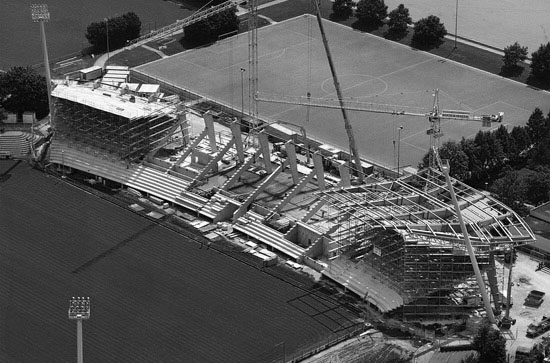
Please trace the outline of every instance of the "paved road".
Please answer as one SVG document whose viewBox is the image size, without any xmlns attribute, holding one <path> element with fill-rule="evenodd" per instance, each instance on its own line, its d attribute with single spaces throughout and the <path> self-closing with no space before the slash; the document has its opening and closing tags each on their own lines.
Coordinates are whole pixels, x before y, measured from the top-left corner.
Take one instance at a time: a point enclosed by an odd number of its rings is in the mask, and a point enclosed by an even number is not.
<svg viewBox="0 0 550 363">
<path fill-rule="evenodd" d="M 408 8 L 414 21 L 432 14 L 438 16 L 445 25 L 449 33 L 455 34 L 455 24 L 458 24 L 457 35 L 502 49 L 516 41 L 523 45 L 528 46 L 530 53 L 538 49 L 541 44 L 545 44 L 550 41 L 550 2 L 546 0 L 427 0 L 420 1 L 413 0 L 385 0 L 389 12 L 402 3 Z M 457 2 L 458 4 L 458 22 L 455 23 Z"/>
</svg>

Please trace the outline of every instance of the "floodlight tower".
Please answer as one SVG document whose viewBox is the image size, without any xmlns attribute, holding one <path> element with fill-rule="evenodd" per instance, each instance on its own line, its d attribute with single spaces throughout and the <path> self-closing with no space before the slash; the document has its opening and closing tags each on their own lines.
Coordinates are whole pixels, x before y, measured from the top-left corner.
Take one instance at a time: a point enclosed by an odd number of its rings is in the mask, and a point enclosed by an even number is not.
<svg viewBox="0 0 550 363">
<path fill-rule="evenodd" d="M 68 312 L 68 316 L 70 320 L 76 320 L 77 326 L 77 359 L 78 363 L 83 363 L 83 353 L 82 320 L 87 320 L 90 316 L 90 297 L 72 297 L 70 300 L 70 304 Z"/>
<path fill-rule="evenodd" d="M 47 4 L 31 4 L 31 15 L 34 22 L 38 22 L 40 25 L 40 29 L 44 59 L 45 73 L 47 85 L 48 98 L 48 102 L 50 113 L 50 126 L 54 125 L 53 124 L 54 114 L 54 110 L 52 102 L 51 91 L 51 79 L 48 56 L 47 47 L 44 24 L 46 22 L 50 20 L 50 15 L 48 9 Z"/>
</svg>

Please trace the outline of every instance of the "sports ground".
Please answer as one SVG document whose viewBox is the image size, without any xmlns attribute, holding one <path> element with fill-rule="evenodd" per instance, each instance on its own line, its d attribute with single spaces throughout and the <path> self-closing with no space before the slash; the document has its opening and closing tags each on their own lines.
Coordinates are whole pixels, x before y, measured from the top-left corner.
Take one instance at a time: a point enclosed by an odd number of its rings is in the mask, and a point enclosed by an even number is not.
<svg viewBox="0 0 550 363">
<path fill-rule="evenodd" d="M 308 294 L 297 285 L 273 276 L 269 268 L 261 270 L 234 258 L 216 248 L 199 248 L 200 244 L 121 206 L 96 197 L 53 177 L 31 168 L 24 162 L 0 161 L 0 319 L 0 361 L 4 363 L 19 362 L 73 362 L 76 358 L 76 324 L 66 317 L 71 296 L 89 296 L 91 300 L 91 319 L 84 322 L 84 361 L 93 362 L 267 362 L 282 358 L 284 348 L 289 358 L 295 352 L 327 339 L 334 331 L 354 324 L 355 315 L 319 295 Z"/>
<path fill-rule="evenodd" d="M 394 105 L 416 112 L 430 112 L 433 102 L 432 89 L 440 89 L 440 105 L 442 109 L 470 111 L 475 114 L 505 113 L 504 124 L 510 127 L 524 124 L 536 106 L 547 113 L 550 105 L 550 94 L 504 78 L 478 70 L 327 21 L 325 27 L 344 96 L 358 101 Z M 315 18 L 305 15 L 262 28 L 258 30 L 259 76 L 259 93 L 265 96 L 276 95 L 305 96 L 309 90 L 312 97 L 334 98 L 335 94 L 330 71 Z M 242 99 L 241 93 L 244 87 L 244 110 L 248 110 L 248 93 L 247 70 L 242 83 L 240 68 L 248 69 L 248 39 L 245 33 L 206 47 L 185 52 L 138 67 L 138 71 L 232 106 L 240 112 Z M 429 147 L 429 140 L 426 131 L 429 126 L 426 118 L 351 111 L 350 115 L 360 153 L 368 160 L 390 167 L 395 167 L 398 148 L 401 166 L 416 166 Z M 308 116 L 307 107 L 261 102 L 259 106 L 260 116 L 275 120 L 280 119 L 304 126 L 310 136 L 347 150 L 348 144 L 340 110 L 311 108 Z M 442 121 L 443 140 L 474 136 L 482 127 L 478 122 Z M 403 128 L 399 140 L 398 129 L 402 124 Z"/>
</svg>

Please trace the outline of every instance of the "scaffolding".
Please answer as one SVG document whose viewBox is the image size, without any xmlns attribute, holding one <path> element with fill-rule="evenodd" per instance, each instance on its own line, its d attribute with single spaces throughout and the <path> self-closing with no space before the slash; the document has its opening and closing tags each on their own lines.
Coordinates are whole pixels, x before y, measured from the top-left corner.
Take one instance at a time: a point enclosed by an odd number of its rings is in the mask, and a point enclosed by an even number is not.
<svg viewBox="0 0 550 363">
<path fill-rule="evenodd" d="M 392 312 L 406 321 L 458 319 L 483 305 L 472 266 L 444 176 L 439 171 L 428 169 L 419 173 L 394 180 L 381 181 L 359 186 L 326 190 L 320 193 L 326 202 L 330 217 L 326 219 L 333 227 L 326 227 L 331 240 L 325 256 L 330 260 L 346 258 L 356 263 L 364 272 L 398 293 L 403 299 L 403 305 Z M 480 270 L 485 273 L 492 293 L 500 291 L 494 270 L 494 255 L 503 253 L 507 248 L 520 246 L 534 241 L 534 235 L 525 222 L 510 209 L 494 199 L 454 179 L 453 184 L 461 211 L 475 252 Z"/>
<path fill-rule="evenodd" d="M 55 137 L 65 141 L 70 144 L 75 144 L 80 147 L 115 156 L 123 160 L 133 162 L 141 159 L 151 151 L 157 149 L 164 142 L 180 121 L 179 112 L 174 105 L 168 104 L 151 106 L 147 101 L 141 101 L 142 105 L 135 105 L 137 96 L 129 95 L 120 96 L 116 92 L 106 93 L 96 90 L 88 90 L 93 92 L 89 98 L 84 94 L 71 94 L 71 89 L 67 86 L 66 89 L 54 92 L 54 103 L 58 117 L 55 128 Z M 100 104 L 95 99 L 98 93 L 111 103 Z M 118 108 L 116 101 L 121 102 Z"/>
</svg>

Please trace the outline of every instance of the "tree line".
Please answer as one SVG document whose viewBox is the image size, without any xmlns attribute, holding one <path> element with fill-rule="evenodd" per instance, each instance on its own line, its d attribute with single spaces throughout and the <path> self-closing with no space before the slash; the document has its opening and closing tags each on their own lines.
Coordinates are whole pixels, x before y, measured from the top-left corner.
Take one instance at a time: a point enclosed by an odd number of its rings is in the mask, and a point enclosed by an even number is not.
<svg viewBox="0 0 550 363">
<path fill-rule="evenodd" d="M 529 118 L 525 126 L 514 126 L 510 131 L 506 126 L 502 125 L 494 131 L 479 131 L 473 139 L 467 139 L 463 138 L 459 141 L 446 141 L 439 149 L 439 154 L 442 159 L 448 159 L 450 166 L 450 175 L 474 187 L 487 189 L 501 201 L 512 208 L 521 215 L 527 214 L 528 210 L 525 203 L 537 206 L 550 200 L 550 112 L 546 117 L 540 108 L 536 108 Z M 430 156 L 428 152 L 418 167 L 422 168 L 428 166 Z"/>
<path fill-rule="evenodd" d="M 331 19 L 336 20 L 345 20 L 354 15 L 358 20 L 351 25 L 356 29 L 370 31 L 377 29 L 387 23 L 387 31 L 386 36 L 391 39 L 399 40 L 405 37 L 409 30 L 409 25 L 413 25 L 413 34 L 411 40 L 411 46 L 421 49 L 426 49 L 439 46 L 447 34 L 446 28 L 437 16 L 430 15 L 413 23 L 407 8 L 402 4 L 388 13 L 388 9 L 383 0 L 359 0 L 355 6 L 353 0 L 333 0 Z M 542 86 L 550 86 L 550 41 L 546 44 L 543 44 L 531 54 L 530 74 L 529 81 L 537 83 Z M 504 49 L 503 63 L 501 71 L 502 76 L 516 76 L 522 73 L 523 69 L 519 64 L 528 58 L 528 49 L 516 42 Z"/>
<path fill-rule="evenodd" d="M 110 50 L 121 48 L 129 41 L 139 37 L 141 32 L 141 22 L 138 16 L 133 12 L 129 12 L 123 15 L 106 19 L 102 21 L 89 24 L 85 36 L 92 47 L 94 52 L 99 53 L 107 51 L 109 47 Z"/>
</svg>

